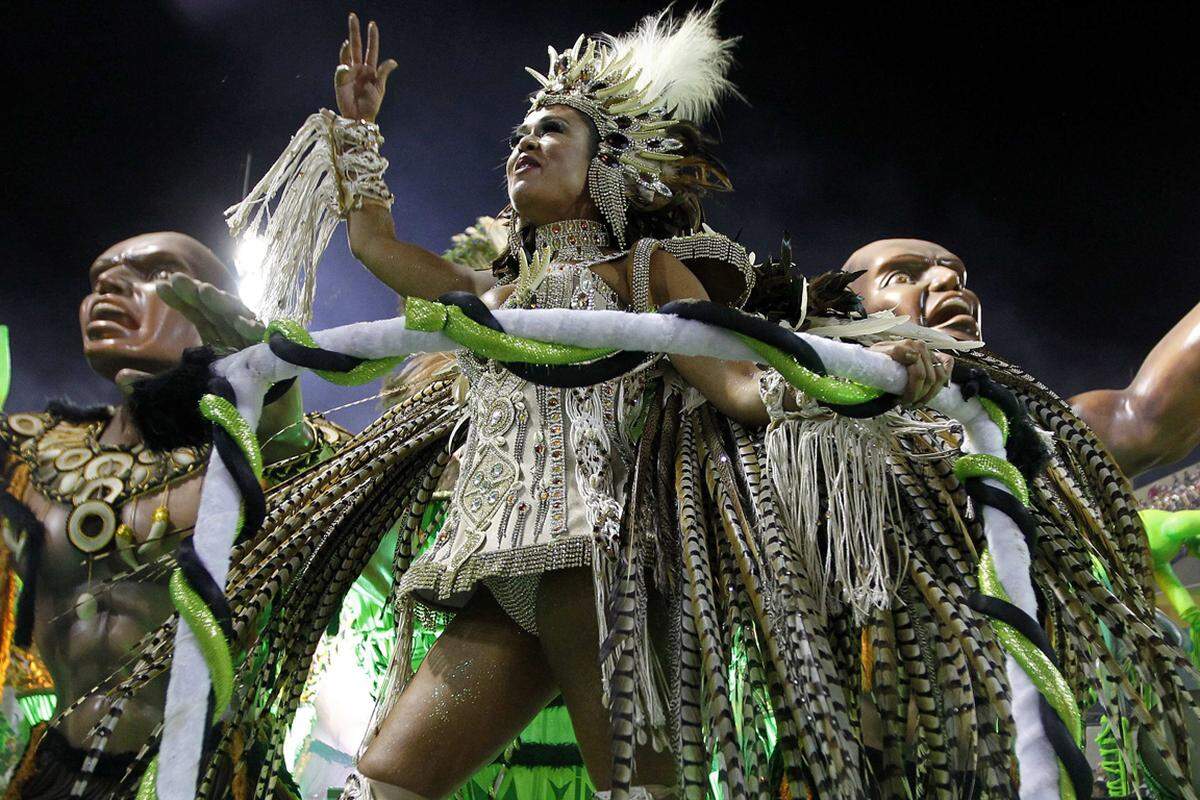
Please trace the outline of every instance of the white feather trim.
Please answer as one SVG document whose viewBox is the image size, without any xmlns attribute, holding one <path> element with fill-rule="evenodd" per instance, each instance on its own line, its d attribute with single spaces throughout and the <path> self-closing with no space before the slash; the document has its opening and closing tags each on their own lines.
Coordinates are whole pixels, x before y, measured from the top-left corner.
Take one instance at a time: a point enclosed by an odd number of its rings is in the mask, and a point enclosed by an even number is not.
<svg viewBox="0 0 1200 800">
<path fill-rule="evenodd" d="M 733 63 L 733 49 L 738 37 L 722 39 L 717 31 L 716 16 L 720 4 L 719 0 L 705 11 L 693 10 L 680 20 L 671 16 L 669 8 L 644 18 L 634 30 L 615 39 L 613 45 L 619 55 L 632 54 L 632 68 L 641 71 L 640 88 L 668 109 L 674 109 L 676 117 L 702 124 L 725 96 L 742 97 L 726 75 Z"/>
<path fill-rule="evenodd" d="M 875 312 L 866 318 L 853 320 L 831 317 L 810 317 L 811 326 L 804 333 L 829 338 L 851 338 L 867 342 L 894 340 L 899 338 L 919 340 L 938 350 L 963 351 L 975 349 L 984 346 L 982 341 L 960 341 L 941 331 L 912 323 L 907 315 L 897 315 L 890 311 Z"/>
</svg>

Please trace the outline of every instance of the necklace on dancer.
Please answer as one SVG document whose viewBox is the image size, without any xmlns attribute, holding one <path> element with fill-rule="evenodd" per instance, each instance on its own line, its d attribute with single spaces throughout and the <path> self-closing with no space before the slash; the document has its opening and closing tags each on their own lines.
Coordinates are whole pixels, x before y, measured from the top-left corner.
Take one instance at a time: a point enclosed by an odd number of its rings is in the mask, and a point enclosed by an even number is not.
<svg viewBox="0 0 1200 800">
<path fill-rule="evenodd" d="M 582 219 L 558 221 L 539 226 L 535 229 L 535 245 L 537 250 L 549 249 L 553 261 L 577 262 L 600 259 L 605 256 L 604 250 L 611 248 L 610 237 L 604 223 L 596 220 Z"/>
</svg>

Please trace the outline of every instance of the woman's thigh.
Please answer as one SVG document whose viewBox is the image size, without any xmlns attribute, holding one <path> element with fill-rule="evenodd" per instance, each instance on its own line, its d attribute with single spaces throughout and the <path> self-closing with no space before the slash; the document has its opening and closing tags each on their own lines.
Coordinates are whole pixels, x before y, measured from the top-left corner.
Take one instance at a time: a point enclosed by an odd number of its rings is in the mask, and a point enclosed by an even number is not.
<svg viewBox="0 0 1200 800">
<path fill-rule="evenodd" d="M 589 776 L 598 790 L 607 790 L 611 784 L 613 746 L 609 713 L 602 703 L 602 686 L 598 655 L 599 646 L 592 578 L 589 568 L 546 572 L 539 587 L 537 620 L 542 646 L 552 673 L 563 695 Z M 648 746 L 640 746 L 635 749 L 636 784 L 674 786 L 676 782 L 676 763 L 671 753 L 658 753 Z"/>
<path fill-rule="evenodd" d="M 378 734 L 359 760 L 358 768 L 363 775 L 433 799 L 448 795 L 497 755 L 556 693 L 556 687 L 537 638 L 522 629 L 499 607 L 490 593 L 482 588 L 446 627 L 384 721 Z"/>
</svg>

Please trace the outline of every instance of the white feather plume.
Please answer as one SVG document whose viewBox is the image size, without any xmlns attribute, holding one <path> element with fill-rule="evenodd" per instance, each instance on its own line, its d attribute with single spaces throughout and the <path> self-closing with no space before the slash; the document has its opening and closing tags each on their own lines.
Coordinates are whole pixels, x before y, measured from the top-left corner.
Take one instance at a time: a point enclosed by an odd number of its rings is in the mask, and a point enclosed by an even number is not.
<svg viewBox="0 0 1200 800">
<path fill-rule="evenodd" d="M 632 52 L 632 69 L 642 71 L 638 87 L 645 89 L 648 97 L 655 98 L 668 109 L 674 109 L 676 117 L 702 125 L 725 96 L 742 97 L 726 75 L 733 63 L 733 50 L 738 37 L 722 39 L 717 29 L 716 16 L 720 4 L 719 0 L 705 11 L 693 10 L 681 20 L 672 16 L 669 8 L 644 18 L 634 30 L 612 41 L 618 55 Z"/>
</svg>

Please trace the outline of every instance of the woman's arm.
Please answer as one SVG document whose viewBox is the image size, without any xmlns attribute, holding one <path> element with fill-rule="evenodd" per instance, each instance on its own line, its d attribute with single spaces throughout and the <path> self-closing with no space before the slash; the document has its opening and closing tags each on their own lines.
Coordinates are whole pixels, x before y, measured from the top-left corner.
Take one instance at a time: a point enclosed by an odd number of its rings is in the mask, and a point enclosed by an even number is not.
<svg viewBox="0 0 1200 800">
<path fill-rule="evenodd" d="M 723 414 L 751 426 L 763 426 L 769 422 L 769 415 L 760 395 L 759 380 L 762 370 L 751 362 L 733 362 L 707 357 L 671 355 L 671 361 L 684 379 L 698 390 Z M 944 360 L 935 360 L 929 349 L 919 342 L 904 341 L 889 344 L 881 350 L 905 367 L 909 377 L 904 398 L 905 402 L 925 402 L 947 382 L 951 366 Z M 658 250 L 653 253 L 651 261 L 651 297 L 656 305 L 683 299 L 708 299 L 707 292 L 697 277 L 679 260 L 665 251 Z"/>
<path fill-rule="evenodd" d="M 453 263 L 419 246 L 397 240 L 390 210 L 380 203 L 365 199 L 362 205 L 348 214 L 348 238 L 352 253 L 380 280 L 402 296 L 414 296 L 432 300 L 449 291 L 467 291 L 479 295 L 488 290 L 494 282 L 491 276 Z M 379 66 L 379 30 L 374 22 L 369 23 L 366 51 L 363 50 L 359 21 L 353 12 L 348 21 L 349 36 L 341 46 L 340 63 L 335 74 L 336 96 L 339 113 L 349 119 L 374 122 L 382 102 L 388 77 L 398 64 L 390 58 Z"/>
<path fill-rule="evenodd" d="M 699 391 L 723 414 L 751 426 L 763 426 L 769 422 L 768 412 L 759 395 L 758 379 L 761 371 L 753 362 L 734 362 L 710 357 L 670 355 L 671 363 L 685 380 Z M 657 307 L 676 300 L 694 299 L 705 300 L 709 299 L 706 289 L 696 276 L 677 258 L 660 248 L 651 255 L 651 300 Z"/>
<path fill-rule="evenodd" d="M 428 250 L 417 245 L 399 241 L 395 235 L 393 219 L 389 209 L 382 205 L 368 201 L 349 214 L 347 231 L 351 251 L 355 257 L 386 285 L 402 297 L 414 296 L 433 301 L 448 291 L 466 291 L 480 296 L 495 283 L 491 273 L 478 271 L 451 262 Z"/>
</svg>

